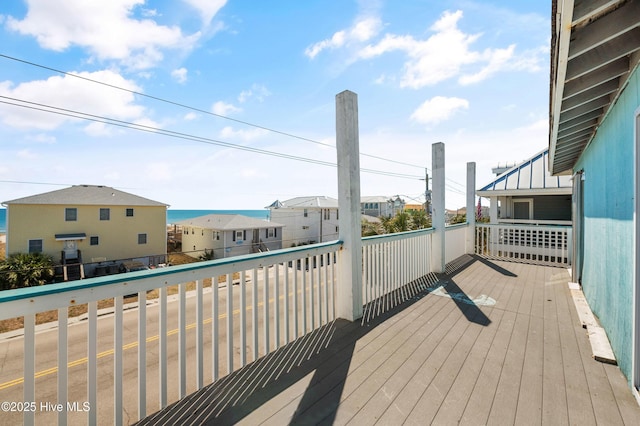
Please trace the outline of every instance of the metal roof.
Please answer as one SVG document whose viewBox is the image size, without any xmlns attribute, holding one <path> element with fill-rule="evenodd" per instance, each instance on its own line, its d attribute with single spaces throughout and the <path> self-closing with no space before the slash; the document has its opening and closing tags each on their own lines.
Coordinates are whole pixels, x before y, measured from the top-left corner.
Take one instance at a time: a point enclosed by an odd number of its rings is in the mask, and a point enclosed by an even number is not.
<svg viewBox="0 0 640 426">
<path fill-rule="evenodd" d="M 552 174 L 569 174 L 585 148 L 593 138 L 604 118 L 619 96 L 632 72 L 638 65 L 640 58 L 640 0 L 552 0 L 551 80 L 550 97 L 550 168 Z"/>
<path fill-rule="evenodd" d="M 21 204 L 46 205 L 90 205 L 113 206 L 162 206 L 167 207 L 168 205 L 163 203 L 151 200 L 106 186 L 88 185 L 75 185 L 68 188 L 53 191 L 26 197 L 3 202 L 2 205 Z"/>
<path fill-rule="evenodd" d="M 571 176 L 552 176 L 547 166 L 548 162 L 549 150 L 545 149 L 523 162 L 507 170 L 491 182 L 480 189 L 476 192 L 478 196 L 484 196 L 499 195 L 503 196 L 512 195 L 564 194 L 571 194 L 572 190 Z"/>
<path fill-rule="evenodd" d="M 298 197 L 287 200 L 281 202 L 281 208 L 338 208 L 338 201 L 337 199 L 325 196 L 307 196 L 305 197 Z"/>
<path fill-rule="evenodd" d="M 207 229 L 222 230 L 251 229 L 259 229 L 283 227 L 284 225 L 278 223 L 236 214 L 211 214 L 202 216 L 178 222 L 177 225 L 190 226 Z"/>
</svg>

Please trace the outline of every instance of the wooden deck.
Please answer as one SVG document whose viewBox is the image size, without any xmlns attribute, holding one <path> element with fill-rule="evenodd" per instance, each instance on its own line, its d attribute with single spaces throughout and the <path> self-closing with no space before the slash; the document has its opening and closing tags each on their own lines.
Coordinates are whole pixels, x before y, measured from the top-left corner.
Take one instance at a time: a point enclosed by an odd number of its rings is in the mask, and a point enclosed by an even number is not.
<svg viewBox="0 0 640 426">
<path fill-rule="evenodd" d="M 586 332 L 580 325 L 567 283 L 569 276 L 565 269 L 467 258 L 457 269 L 439 277 L 444 289 L 426 291 L 370 323 L 362 325 L 339 320 L 271 354 L 143 420 L 141 424 L 352 424 L 356 425 L 443 424 L 610 425 L 640 425 L 640 409 L 618 367 L 593 360 Z"/>
</svg>

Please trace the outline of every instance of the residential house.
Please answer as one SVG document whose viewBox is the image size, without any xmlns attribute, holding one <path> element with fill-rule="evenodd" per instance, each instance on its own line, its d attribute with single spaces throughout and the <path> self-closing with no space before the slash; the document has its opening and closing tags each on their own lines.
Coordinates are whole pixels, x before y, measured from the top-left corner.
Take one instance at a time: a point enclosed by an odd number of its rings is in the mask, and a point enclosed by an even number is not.
<svg viewBox="0 0 640 426">
<path fill-rule="evenodd" d="M 166 204 L 151 200 L 106 186 L 77 185 L 67 188 L 3 202 L 2 205 L 7 207 L 7 231 L 6 254 L 40 252 L 50 255 L 62 265 L 102 262 L 106 264 L 118 261 L 134 259 L 148 266 L 166 260 Z M 93 270 L 82 267 L 79 272 L 81 278 L 84 273 L 91 275 Z"/>
<path fill-rule="evenodd" d="M 375 217 L 392 217 L 405 209 L 405 201 L 398 196 L 393 197 L 381 196 L 363 196 L 361 199 L 361 210 L 362 214 Z"/>
<path fill-rule="evenodd" d="M 566 224 L 571 224 L 571 204 L 572 184 L 570 176 L 552 176 L 548 168 L 549 150 L 545 149 L 522 162 L 506 169 L 493 169 L 501 172 L 495 179 L 475 192 L 478 196 L 488 198 L 490 202 L 489 215 L 491 223 Z"/>
<path fill-rule="evenodd" d="M 213 258 L 223 258 L 278 249 L 282 248 L 283 225 L 277 223 L 236 214 L 212 214 L 182 221 L 177 223 L 182 229 L 182 251 L 189 255 L 198 258 L 205 254 L 205 251 L 213 253 Z"/>
<path fill-rule="evenodd" d="M 640 225 L 638 221 L 640 209 L 640 71 L 638 67 L 640 60 L 640 0 L 576 2 L 569 0 L 554 0 L 552 4 L 552 22 L 549 167 L 553 175 L 573 177 L 573 196 L 574 260 L 572 264 L 572 280 L 580 283 L 588 303 L 605 330 L 619 366 L 639 400 L 640 374 Z"/>
<path fill-rule="evenodd" d="M 337 240 L 339 227 L 338 200 L 327 196 L 307 196 L 293 198 L 282 202 L 276 201 L 269 206 L 271 220 L 283 224 L 282 247 L 290 247 L 302 244 L 307 244 Z"/>
</svg>

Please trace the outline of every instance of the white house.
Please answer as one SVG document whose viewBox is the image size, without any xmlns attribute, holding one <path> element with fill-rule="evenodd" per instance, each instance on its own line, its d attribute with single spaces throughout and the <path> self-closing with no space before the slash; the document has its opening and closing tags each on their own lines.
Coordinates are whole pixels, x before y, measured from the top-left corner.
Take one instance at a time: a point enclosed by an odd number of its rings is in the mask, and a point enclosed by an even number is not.
<svg viewBox="0 0 640 426">
<path fill-rule="evenodd" d="M 176 224 L 182 226 L 182 251 L 193 257 L 200 257 L 207 251 L 213 251 L 213 258 L 222 258 L 271 250 L 282 249 L 283 224 L 282 224 L 240 215 L 218 214 L 212 214 L 182 221 Z"/>
<path fill-rule="evenodd" d="M 517 164 L 498 175 L 494 180 L 475 192 L 478 196 L 488 198 L 490 202 L 490 223 L 496 223 L 567 224 L 571 224 L 571 209 L 572 185 L 571 176 L 552 176 L 548 168 L 549 150 L 545 149 L 519 164 Z"/>
<path fill-rule="evenodd" d="M 405 201 L 398 196 L 393 197 L 381 196 L 363 196 L 361 199 L 361 213 L 365 215 L 376 217 L 392 217 L 403 210 L 405 206 Z"/>
<path fill-rule="evenodd" d="M 322 196 L 306 196 L 293 198 L 282 202 L 276 201 L 269 206 L 271 220 L 283 224 L 282 237 L 282 247 L 291 247 L 297 245 L 330 241 L 338 239 L 338 224 L 339 220 L 338 205 L 338 200 L 330 197 Z"/>
</svg>

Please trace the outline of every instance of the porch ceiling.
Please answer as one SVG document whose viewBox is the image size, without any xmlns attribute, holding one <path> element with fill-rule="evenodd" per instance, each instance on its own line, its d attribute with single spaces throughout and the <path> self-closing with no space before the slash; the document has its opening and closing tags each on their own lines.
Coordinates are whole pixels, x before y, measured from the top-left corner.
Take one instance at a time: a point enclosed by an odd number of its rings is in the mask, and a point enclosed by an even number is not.
<svg viewBox="0 0 640 426">
<path fill-rule="evenodd" d="M 640 0 L 553 0 L 552 17 L 550 114 L 550 156 L 549 167 L 553 175 L 569 174 L 587 145 L 593 138 L 599 126 L 624 87 L 630 75 L 640 60 Z"/>
</svg>

